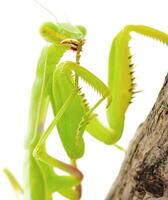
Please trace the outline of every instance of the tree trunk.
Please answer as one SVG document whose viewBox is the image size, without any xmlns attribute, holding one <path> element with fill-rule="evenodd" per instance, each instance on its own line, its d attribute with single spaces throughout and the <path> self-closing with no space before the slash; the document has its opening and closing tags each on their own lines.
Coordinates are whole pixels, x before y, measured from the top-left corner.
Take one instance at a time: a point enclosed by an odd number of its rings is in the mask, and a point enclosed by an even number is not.
<svg viewBox="0 0 168 200">
<path fill-rule="evenodd" d="M 163 87 L 160 92 L 156 102 L 148 116 L 146 120 L 140 125 L 134 138 L 131 142 L 127 151 L 125 159 L 120 170 L 119 174 L 110 191 L 105 200 L 142 200 L 151 199 L 168 200 L 168 74 Z"/>
</svg>

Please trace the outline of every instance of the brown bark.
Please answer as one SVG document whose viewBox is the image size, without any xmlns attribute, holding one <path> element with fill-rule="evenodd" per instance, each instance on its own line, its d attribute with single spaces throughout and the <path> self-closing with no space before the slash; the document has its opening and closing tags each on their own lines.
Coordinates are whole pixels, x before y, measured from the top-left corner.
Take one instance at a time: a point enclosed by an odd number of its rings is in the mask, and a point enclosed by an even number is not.
<svg viewBox="0 0 168 200">
<path fill-rule="evenodd" d="M 131 142 L 128 149 L 125 159 L 120 170 L 119 174 L 110 191 L 105 200 L 142 200 L 151 199 L 168 200 L 168 74 L 163 87 L 160 92 L 156 102 L 148 116 L 146 120 L 140 125 L 134 138 Z"/>
</svg>

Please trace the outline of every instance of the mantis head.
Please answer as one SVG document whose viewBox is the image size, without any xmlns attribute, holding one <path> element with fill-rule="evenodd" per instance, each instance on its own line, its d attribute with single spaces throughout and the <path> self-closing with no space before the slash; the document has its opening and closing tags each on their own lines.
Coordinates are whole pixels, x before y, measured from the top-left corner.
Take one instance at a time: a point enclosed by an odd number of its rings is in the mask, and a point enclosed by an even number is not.
<svg viewBox="0 0 168 200">
<path fill-rule="evenodd" d="M 85 27 L 80 25 L 74 26 L 68 23 L 59 23 L 55 24 L 50 22 L 47 22 L 43 24 L 40 29 L 40 33 L 44 39 L 52 43 L 57 44 L 65 44 L 69 46 L 71 50 L 77 50 L 78 45 L 82 43 L 80 42 L 85 40 L 84 39 L 86 34 L 86 30 Z"/>
</svg>

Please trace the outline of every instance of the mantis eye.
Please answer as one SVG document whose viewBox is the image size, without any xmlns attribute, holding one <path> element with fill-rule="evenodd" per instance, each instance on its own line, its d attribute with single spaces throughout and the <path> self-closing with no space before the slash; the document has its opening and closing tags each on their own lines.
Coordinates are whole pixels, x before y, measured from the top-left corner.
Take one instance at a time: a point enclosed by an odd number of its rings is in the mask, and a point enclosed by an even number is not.
<svg viewBox="0 0 168 200">
<path fill-rule="evenodd" d="M 87 32 L 86 28 L 83 26 L 79 25 L 75 26 L 78 28 L 83 35 L 84 36 L 86 36 Z"/>
<path fill-rule="evenodd" d="M 40 33 L 44 39 L 50 42 L 54 43 L 58 43 L 62 40 L 66 38 L 63 34 L 61 34 L 58 28 L 57 24 L 56 24 L 49 22 L 47 22 L 43 24 L 42 25 L 40 28 Z"/>
</svg>

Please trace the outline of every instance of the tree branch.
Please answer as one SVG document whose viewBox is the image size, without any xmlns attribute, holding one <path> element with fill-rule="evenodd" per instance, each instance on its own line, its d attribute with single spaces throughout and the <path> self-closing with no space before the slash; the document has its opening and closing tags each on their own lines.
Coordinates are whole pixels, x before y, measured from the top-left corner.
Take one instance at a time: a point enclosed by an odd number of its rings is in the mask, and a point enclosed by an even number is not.
<svg viewBox="0 0 168 200">
<path fill-rule="evenodd" d="M 140 125 L 134 138 L 131 142 L 128 149 L 125 159 L 120 170 L 119 174 L 110 191 L 105 200 L 142 200 L 150 199 L 154 200 L 159 198 L 159 200 L 168 200 L 168 74 L 165 81 L 165 82 L 160 92 L 156 102 L 144 123 Z"/>
</svg>

